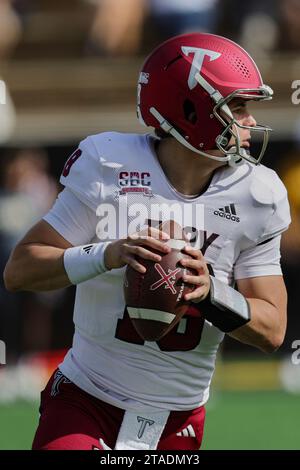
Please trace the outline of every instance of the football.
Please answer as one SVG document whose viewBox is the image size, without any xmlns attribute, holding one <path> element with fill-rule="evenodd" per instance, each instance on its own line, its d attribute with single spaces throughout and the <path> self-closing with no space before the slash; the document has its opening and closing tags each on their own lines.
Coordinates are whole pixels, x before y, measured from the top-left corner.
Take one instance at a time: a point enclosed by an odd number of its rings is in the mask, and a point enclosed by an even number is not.
<svg viewBox="0 0 300 470">
<path fill-rule="evenodd" d="M 172 238 L 166 242 L 171 248 L 170 253 L 166 254 L 158 252 L 162 257 L 161 262 L 156 262 L 143 259 L 139 259 L 142 265 L 146 267 L 146 272 L 141 274 L 128 265 L 125 273 L 124 282 L 124 295 L 128 313 L 135 328 L 143 340 L 148 341 L 157 341 L 167 334 L 180 320 L 185 314 L 189 307 L 189 302 L 185 301 L 184 295 L 194 290 L 194 286 L 184 283 L 182 278 L 184 274 L 195 274 L 195 271 L 182 266 L 179 262 L 183 257 L 191 257 L 182 250 L 186 244 L 182 230 L 180 230 L 180 238 Z M 178 235 L 179 226 L 172 224 L 168 226 L 171 230 L 166 230 L 165 223 L 161 228 L 172 236 Z"/>
</svg>

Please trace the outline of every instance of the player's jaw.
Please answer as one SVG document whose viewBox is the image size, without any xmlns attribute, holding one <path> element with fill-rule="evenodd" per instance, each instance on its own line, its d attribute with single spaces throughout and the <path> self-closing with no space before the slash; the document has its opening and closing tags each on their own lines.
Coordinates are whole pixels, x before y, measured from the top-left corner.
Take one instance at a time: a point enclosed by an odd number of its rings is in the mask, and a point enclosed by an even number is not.
<svg viewBox="0 0 300 470">
<path fill-rule="evenodd" d="M 251 134 L 249 130 L 248 129 L 244 129 L 237 127 L 236 127 L 238 134 L 240 142 L 240 147 L 244 148 L 249 149 L 251 145 Z M 228 147 L 229 148 L 236 145 L 236 141 L 234 136 L 232 136 L 229 142 Z"/>
<path fill-rule="evenodd" d="M 233 100 L 228 104 L 237 125 L 233 125 L 233 130 L 237 135 L 239 137 L 240 147 L 248 149 L 250 148 L 251 135 L 251 131 L 249 128 L 257 126 L 257 123 L 253 115 L 249 112 L 248 107 L 248 101 L 238 98 Z M 236 146 L 236 137 L 232 136 L 228 144 L 228 148 Z M 244 128 L 244 126 L 248 128 Z"/>
</svg>

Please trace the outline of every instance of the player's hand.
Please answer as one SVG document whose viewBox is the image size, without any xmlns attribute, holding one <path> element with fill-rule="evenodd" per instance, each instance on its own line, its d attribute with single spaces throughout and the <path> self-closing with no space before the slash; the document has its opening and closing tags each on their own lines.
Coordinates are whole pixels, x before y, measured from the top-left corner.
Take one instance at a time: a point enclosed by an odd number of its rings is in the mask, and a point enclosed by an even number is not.
<svg viewBox="0 0 300 470">
<path fill-rule="evenodd" d="M 184 249 L 185 252 L 190 255 L 194 259 L 185 258 L 181 259 L 180 262 L 182 266 L 195 270 L 198 274 L 192 275 L 185 274 L 183 277 L 184 282 L 196 286 L 193 292 L 189 293 L 184 296 L 185 300 L 188 301 L 199 302 L 205 299 L 209 293 L 210 289 L 210 277 L 208 268 L 204 258 L 200 250 L 194 249 L 191 246 L 187 245 Z"/>
<path fill-rule="evenodd" d="M 164 254 L 169 253 L 171 248 L 164 243 L 170 239 L 168 234 L 158 229 L 149 226 L 146 230 L 129 235 L 126 239 L 121 239 L 111 243 L 107 247 L 105 251 L 104 258 L 105 264 L 108 269 L 115 269 L 123 267 L 127 264 L 140 273 L 145 273 L 146 269 L 142 264 L 137 261 L 136 257 L 157 262 L 161 262 L 161 257 L 158 253 L 153 253 L 152 249 L 163 253 Z"/>
</svg>

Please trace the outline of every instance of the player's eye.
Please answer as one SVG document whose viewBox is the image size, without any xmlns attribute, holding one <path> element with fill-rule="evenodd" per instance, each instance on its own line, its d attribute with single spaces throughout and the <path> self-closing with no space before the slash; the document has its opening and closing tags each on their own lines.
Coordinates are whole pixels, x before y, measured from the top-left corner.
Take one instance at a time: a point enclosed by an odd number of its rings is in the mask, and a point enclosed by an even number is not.
<svg viewBox="0 0 300 470">
<path fill-rule="evenodd" d="M 235 106 L 231 109 L 232 113 L 236 116 L 242 116 L 248 113 L 246 105 L 242 104 L 243 105 L 239 105 Z"/>
</svg>

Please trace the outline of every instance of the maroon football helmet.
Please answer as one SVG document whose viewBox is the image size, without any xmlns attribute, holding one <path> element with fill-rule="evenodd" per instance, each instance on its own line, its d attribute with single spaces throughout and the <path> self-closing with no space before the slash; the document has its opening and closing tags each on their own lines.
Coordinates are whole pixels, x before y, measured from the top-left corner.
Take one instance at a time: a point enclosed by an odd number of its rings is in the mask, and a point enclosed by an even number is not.
<svg viewBox="0 0 300 470">
<path fill-rule="evenodd" d="M 169 133 L 185 146 L 195 152 L 218 161 L 227 161 L 234 166 L 245 159 L 256 164 L 260 162 L 266 149 L 271 129 L 267 125 L 243 126 L 235 120 L 228 106 L 229 101 L 238 97 L 250 100 L 261 100 L 272 99 L 273 90 L 263 83 L 260 73 L 254 61 L 245 50 L 231 40 L 212 34 L 194 33 L 177 36 L 168 40 L 155 49 L 145 62 L 140 73 L 138 88 L 138 117 L 143 124 Z M 241 145 L 236 126 L 263 133 L 263 145 L 257 158 L 250 156 Z M 206 150 L 218 149 L 224 154 L 220 157 L 209 155 Z M 234 148 L 228 145 L 232 135 L 235 140 Z"/>
</svg>

